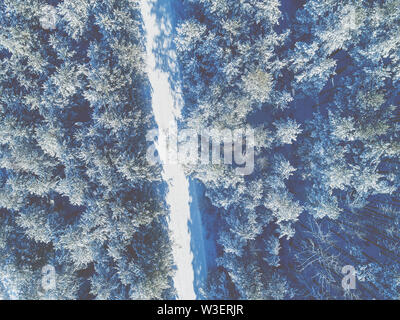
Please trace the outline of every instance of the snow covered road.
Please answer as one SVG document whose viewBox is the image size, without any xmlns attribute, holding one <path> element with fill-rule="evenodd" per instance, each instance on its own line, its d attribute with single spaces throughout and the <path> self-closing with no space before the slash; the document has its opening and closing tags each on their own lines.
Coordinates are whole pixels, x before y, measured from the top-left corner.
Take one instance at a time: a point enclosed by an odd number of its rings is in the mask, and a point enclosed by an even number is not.
<svg viewBox="0 0 400 320">
<path fill-rule="evenodd" d="M 192 300 L 197 298 L 195 287 L 195 270 L 206 270 L 206 265 L 193 267 L 194 261 L 204 261 L 204 259 L 194 259 L 192 248 L 194 241 L 202 240 L 196 235 L 196 239 L 192 239 L 191 232 L 197 235 L 202 233 L 199 212 L 194 212 L 196 221 L 192 223 L 193 215 L 190 210 L 189 182 L 183 170 L 179 164 L 171 164 L 168 160 L 168 152 L 166 152 L 166 135 L 176 134 L 178 130 L 177 120 L 183 106 L 182 99 L 179 93 L 179 82 L 176 78 L 178 71 L 176 55 L 172 44 L 174 28 L 174 19 L 172 13 L 172 0 L 142 0 L 140 6 L 146 35 L 147 65 L 147 72 L 152 88 L 152 106 L 154 115 L 159 131 L 156 145 L 163 167 L 163 178 L 168 184 L 169 189 L 166 200 L 170 211 L 168 224 L 173 244 L 173 253 L 176 269 L 174 280 L 174 285 L 177 292 L 177 298 Z M 193 228 L 201 229 L 193 232 Z"/>
</svg>

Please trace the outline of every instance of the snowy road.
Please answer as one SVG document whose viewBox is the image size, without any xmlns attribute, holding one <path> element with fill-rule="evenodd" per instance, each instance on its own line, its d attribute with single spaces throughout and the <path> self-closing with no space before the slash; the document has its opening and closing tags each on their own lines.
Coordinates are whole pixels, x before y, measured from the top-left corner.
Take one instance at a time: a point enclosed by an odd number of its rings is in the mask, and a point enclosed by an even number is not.
<svg viewBox="0 0 400 320">
<path fill-rule="evenodd" d="M 169 155 L 166 151 L 166 135 L 177 134 L 178 128 L 177 122 L 183 105 L 179 91 L 178 68 L 176 64 L 176 55 L 172 43 L 174 28 L 174 18 L 172 14 L 172 0 L 142 0 L 140 9 L 143 19 L 146 36 L 147 64 L 147 72 L 152 88 L 152 106 L 154 115 L 159 131 L 156 146 L 163 165 L 163 178 L 168 184 L 169 189 L 166 200 L 170 210 L 168 225 L 173 243 L 173 255 L 176 268 L 174 279 L 174 285 L 177 292 L 177 298 L 192 300 L 200 297 L 195 288 L 198 281 L 198 272 L 194 270 L 203 270 L 203 275 L 206 268 L 204 259 L 195 259 L 193 252 L 193 242 L 201 241 L 201 237 L 197 236 L 202 234 L 200 214 L 197 210 L 190 212 L 190 205 L 189 182 L 182 169 L 178 164 L 171 164 L 168 160 Z M 193 264 L 198 261 L 205 265 L 199 266 Z M 195 234 L 195 240 L 190 234 Z"/>
</svg>

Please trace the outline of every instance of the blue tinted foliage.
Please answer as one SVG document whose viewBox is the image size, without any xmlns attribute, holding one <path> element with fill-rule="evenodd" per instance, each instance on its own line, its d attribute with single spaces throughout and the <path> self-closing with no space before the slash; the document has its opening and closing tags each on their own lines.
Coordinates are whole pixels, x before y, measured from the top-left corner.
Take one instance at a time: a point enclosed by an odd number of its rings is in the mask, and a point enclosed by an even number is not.
<svg viewBox="0 0 400 320">
<path fill-rule="evenodd" d="M 235 175 L 235 167 L 197 164 L 187 168 L 194 203 L 201 212 L 207 263 L 207 280 L 198 285 L 199 297 L 209 299 L 399 299 L 400 276 L 400 0 L 373 1 L 333 0 L 168 0 L 173 3 L 177 21 L 176 31 L 163 50 L 176 50 L 178 61 L 156 61 L 166 66 L 177 62 L 182 75 L 171 75 L 170 82 L 181 76 L 181 83 L 172 83 L 171 88 L 181 86 L 184 103 L 179 129 L 220 128 L 252 128 L 256 133 L 254 172 L 246 176 Z M 155 126 L 151 105 L 151 90 L 145 64 L 145 36 L 139 5 L 142 0 L 2 0 L 0 8 L 0 299 L 175 299 L 173 246 L 167 225 L 166 184 L 162 177 L 162 166 L 148 163 L 146 133 Z M 342 268 L 348 264 L 356 269 L 357 289 L 344 291 Z M 58 286 L 44 291 L 42 268 L 47 265 L 55 266 Z M 172 14 L 163 7 L 164 0 L 159 0 L 157 11 Z"/>
</svg>

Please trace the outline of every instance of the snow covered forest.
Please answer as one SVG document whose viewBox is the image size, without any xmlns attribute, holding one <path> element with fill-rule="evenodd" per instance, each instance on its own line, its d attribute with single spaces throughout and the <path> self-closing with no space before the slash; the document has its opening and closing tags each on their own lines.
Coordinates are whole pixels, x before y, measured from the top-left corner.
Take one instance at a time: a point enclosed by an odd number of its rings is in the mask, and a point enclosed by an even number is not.
<svg viewBox="0 0 400 320">
<path fill-rule="evenodd" d="M 10 0 L 0 1 L 0 298 L 5 299 L 252 299 L 400 299 L 400 0 Z M 156 128 L 160 134 L 171 127 L 179 131 L 190 129 L 195 133 L 209 127 L 232 130 L 243 128 L 254 130 L 254 170 L 248 175 L 237 175 L 237 166 L 196 161 L 182 166 L 182 172 L 170 170 L 165 161 L 149 162 L 149 132 Z M 343 288 L 344 266 L 355 267 L 356 288 Z M 54 275 L 54 285 L 44 283 L 49 265 Z M 190 288 L 181 287 L 185 278 Z"/>
</svg>

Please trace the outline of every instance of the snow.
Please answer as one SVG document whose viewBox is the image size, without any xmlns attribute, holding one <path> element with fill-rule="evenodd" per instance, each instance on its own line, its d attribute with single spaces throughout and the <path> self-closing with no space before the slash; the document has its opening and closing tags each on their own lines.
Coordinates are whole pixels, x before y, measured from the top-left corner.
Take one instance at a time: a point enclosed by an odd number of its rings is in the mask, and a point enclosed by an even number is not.
<svg viewBox="0 0 400 320">
<path fill-rule="evenodd" d="M 191 250 L 194 256 L 192 266 L 193 264 L 194 276 L 194 289 L 198 298 L 204 298 L 200 289 L 203 288 L 207 278 L 207 268 L 209 264 L 207 258 L 213 257 L 212 251 L 213 247 L 207 246 L 207 240 L 205 237 L 204 224 L 202 220 L 202 216 L 200 210 L 200 206 L 197 188 L 194 182 L 190 180 L 189 185 L 189 192 L 192 199 L 190 207 L 191 213 L 191 220 L 189 225 L 189 229 L 191 234 Z"/>
<path fill-rule="evenodd" d="M 0 285 L 3 289 L 3 296 L 0 296 L 0 300 L 18 300 L 19 298 L 18 291 L 15 285 L 15 281 L 11 281 L 10 273 L 7 277 L 6 273 L 7 274 L 3 269 L 1 272 L 0 270 Z"/>
<path fill-rule="evenodd" d="M 179 82 L 175 76 L 179 74 L 176 62 L 176 54 L 172 44 L 174 25 L 172 1 L 168 0 L 143 0 L 140 5 L 146 36 L 146 48 L 147 52 L 146 61 L 147 72 L 152 89 L 152 106 L 154 115 L 159 131 L 156 145 L 163 167 L 163 179 L 168 183 L 169 189 L 166 200 L 170 210 L 168 226 L 173 244 L 173 256 L 176 268 L 176 272 L 173 279 L 178 299 L 193 300 L 200 297 L 199 292 L 195 287 L 199 287 L 198 279 L 203 279 L 206 269 L 204 254 L 204 249 L 201 244 L 203 231 L 201 225 L 201 219 L 198 207 L 191 210 L 191 198 L 189 192 L 189 182 L 180 164 L 170 164 L 166 150 L 166 134 L 177 134 L 178 128 L 177 119 L 179 119 L 183 104 L 179 89 Z M 194 259 L 193 248 L 197 248 L 196 255 L 200 254 L 201 259 Z"/>
</svg>

